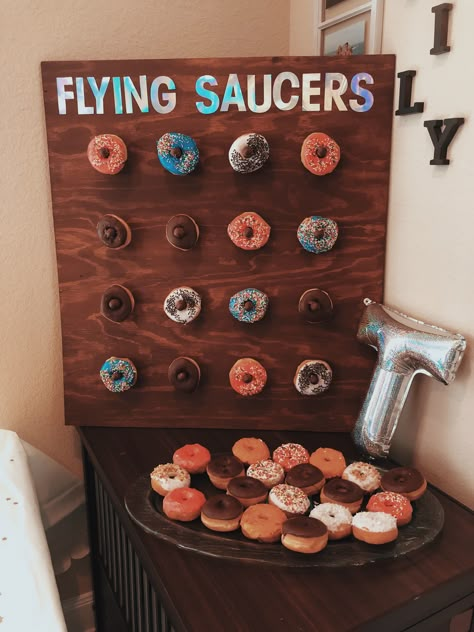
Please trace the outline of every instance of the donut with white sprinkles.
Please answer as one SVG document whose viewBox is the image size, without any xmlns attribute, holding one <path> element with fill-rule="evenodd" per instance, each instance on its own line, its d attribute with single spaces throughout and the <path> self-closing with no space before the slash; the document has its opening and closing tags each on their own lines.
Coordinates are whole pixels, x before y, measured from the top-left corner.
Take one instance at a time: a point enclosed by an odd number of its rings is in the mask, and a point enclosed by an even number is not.
<svg viewBox="0 0 474 632">
<path fill-rule="evenodd" d="M 332 172 L 338 165 L 340 158 L 340 148 L 336 141 L 326 134 L 319 132 L 314 132 L 307 137 L 302 144 L 301 155 L 301 160 L 304 167 L 314 175 L 323 176 Z"/>
</svg>

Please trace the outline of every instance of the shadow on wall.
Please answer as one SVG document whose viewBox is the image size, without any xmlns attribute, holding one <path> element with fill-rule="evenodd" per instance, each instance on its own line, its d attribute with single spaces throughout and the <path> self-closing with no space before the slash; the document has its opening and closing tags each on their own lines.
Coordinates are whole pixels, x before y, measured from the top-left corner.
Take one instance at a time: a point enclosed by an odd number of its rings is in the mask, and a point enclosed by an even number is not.
<svg viewBox="0 0 474 632">
<path fill-rule="evenodd" d="M 94 631 L 93 598 L 91 577 L 84 488 L 81 481 L 52 459 L 36 448 L 23 441 L 22 443 L 28 458 L 28 462 L 34 482 L 43 523 L 50 552 L 68 632 L 90 632 Z"/>
</svg>

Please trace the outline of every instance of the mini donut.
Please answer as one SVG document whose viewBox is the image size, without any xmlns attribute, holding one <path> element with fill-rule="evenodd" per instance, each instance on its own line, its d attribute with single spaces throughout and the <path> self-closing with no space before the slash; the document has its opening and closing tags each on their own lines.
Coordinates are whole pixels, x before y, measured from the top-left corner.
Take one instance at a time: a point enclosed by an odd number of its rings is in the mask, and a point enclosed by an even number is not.
<svg viewBox="0 0 474 632">
<path fill-rule="evenodd" d="M 182 324 L 188 324 L 197 318 L 201 310 L 201 297 L 195 290 L 189 287 L 183 286 L 172 290 L 165 299 L 164 304 L 164 310 L 166 315 L 175 322 Z"/>
<path fill-rule="evenodd" d="M 352 514 L 346 507 L 333 503 L 325 503 L 315 506 L 312 510 L 309 515 L 310 518 L 316 518 L 325 524 L 328 530 L 329 540 L 338 540 L 349 536 L 352 531 Z"/>
<path fill-rule="evenodd" d="M 137 369 L 131 360 L 127 358 L 121 358 L 112 356 L 105 361 L 100 370 L 100 377 L 106 388 L 113 393 L 120 393 L 128 390 L 135 385 L 137 378 Z"/>
<path fill-rule="evenodd" d="M 265 442 L 261 439 L 252 437 L 245 437 L 247 438 L 242 438 L 235 442 L 232 448 L 232 453 L 244 464 L 248 465 L 269 459 L 270 455 L 269 449 Z"/>
<path fill-rule="evenodd" d="M 401 494 L 411 501 L 417 500 L 425 493 L 427 486 L 427 482 L 421 472 L 415 468 L 409 467 L 398 467 L 383 473 L 381 480 L 381 486 L 384 491 L 392 491 Z"/>
<path fill-rule="evenodd" d="M 367 511 L 380 512 L 385 512 L 395 517 L 397 522 L 398 527 L 408 524 L 411 520 L 412 516 L 412 506 L 409 500 L 403 495 L 393 492 L 382 492 L 371 496 L 367 504 Z"/>
<path fill-rule="evenodd" d="M 266 499 L 268 494 L 268 490 L 262 482 L 255 478 L 246 476 L 239 476 L 230 480 L 226 490 L 228 494 L 235 497 L 245 508 L 255 504 L 264 502 Z"/>
<path fill-rule="evenodd" d="M 395 517 L 387 513 L 381 512 L 360 512 L 353 517 L 352 526 L 352 532 L 355 538 L 369 544 L 381 545 L 395 540 L 398 536 L 397 522 Z"/>
<path fill-rule="evenodd" d="M 128 318 L 133 311 L 134 310 L 135 302 L 132 292 L 122 285 L 116 284 L 109 287 L 102 295 L 100 309 L 102 315 L 107 319 L 113 322 L 121 322 Z"/>
<path fill-rule="evenodd" d="M 329 364 L 322 360 L 305 360 L 298 365 L 294 378 L 294 384 L 297 391 L 303 395 L 318 395 L 328 390 L 332 380 L 332 370 Z"/>
<path fill-rule="evenodd" d="M 306 322 L 314 324 L 324 322 L 330 319 L 333 314 L 333 303 L 328 293 L 317 288 L 313 288 L 305 291 L 300 297 L 298 305 L 298 311 L 302 319 Z"/>
<path fill-rule="evenodd" d="M 179 357 L 172 361 L 168 369 L 168 377 L 169 381 L 176 391 L 187 393 L 190 393 L 196 390 L 200 381 L 200 368 L 196 361 L 191 358 L 185 357 Z"/>
<path fill-rule="evenodd" d="M 236 392 L 243 396 L 251 396 L 259 394 L 265 386 L 267 379 L 267 374 L 265 369 L 257 360 L 250 358 L 241 358 L 234 364 L 229 373 L 229 380 L 232 387 Z"/>
<path fill-rule="evenodd" d="M 342 478 L 357 484 L 365 493 L 371 493 L 380 487 L 381 477 L 380 472 L 372 464 L 361 462 L 355 462 L 346 467 L 342 475 Z"/>
<path fill-rule="evenodd" d="M 236 246 L 244 250 L 256 250 L 262 248 L 269 240 L 271 229 L 270 225 L 258 214 L 254 212 L 246 212 L 236 216 L 228 226 L 227 231 L 229 237 Z"/>
<path fill-rule="evenodd" d="M 201 521 L 206 527 L 214 531 L 223 532 L 228 532 L 238 530 L 243 510 L 242 504 L 234 497 L 226 494 L 219 494 L 208 499 L 201 509 Z"/>
<path fill-rule="evenodd" d="M 283 511 L 289 517 L 305 514 L 310 509 L 310 501 L 308 497 L 300 488 L 285 484 L 280 484 L 275 486 L 270 490 L 268 498 L 268 503 L 276 506 Z"/>
<path fill-rule="evenodd" d="M 112 214 L 107 214 L 100 219 L 97 225 L 97 234 L 102 243 L 109 248 L 118 250 L 124 248 L 130 244 L 132 235 L 131 230 L 127 223 L 124 220 L 117 216 Z"/>
<path fill-rule="evenodd" d="M 190 173 L 195 169 L 199 162 L 199 152 L 195 141 L 189 136 L 179 133 L 171 132 L 173 133 L 165 133 L 157 142 L 157 150 L 158 158 L 161 164 L 166 170 L 174 175 L 178 175 L 182 176 Z"/>
<path fill-rule="evenodd" d="M 212 457 L 207 465 L 206 470 L 212 484 L 217 488 L 222 490 L 226 490 L 230 480 L 236 477 L 245 475 L 245 471 L 243 465 L 236 457 L 231 454 L 220 454 Z"/>
<path fill-rule="evenodd" d="M 307 136 L 303 142 L 301 152 L 301 160 L 305 168 L 314 175 L 323 176 L 332 172 L 338 164 L 340 159 L 340 147 L 332 138 L 325 134 L 320 132 L 315 132 Z"/>
<path fill-rule="evenodd" d="M 296 465 L 309 462 L 309 453 L 302 445 L 295 443 L 286 443 L 288 444 L 283 444 L 275 449 L 273 453 L 273 460 L 282 466 L 286 473 L 287 472 Z"/>
<path fill-rule="evenodd" d="M 266 543 L 271 543 L 280 541 L 282 531 L 282 527 L 287 518 L 285 513 L 276 506 L 268 504 L 256 504 L 247 508 L 242 515 L 240 523 L 242 533 L 246 538 Z"/>
<path fill-rule="evenodd" d="M 123 140 L 118 136 L 111 134 L 103 134 L 93 137 L 89 143 L 87 150 L 87 156 L 89 161 L 93 168 L 103 174 L 114 175 L 120 172 L 123 168 L 127 159 L 127 148 Z"/>
<path fill-rule="evenodd" d="M 192 249 L 196 244 L 199 238 L 199 228 L 196 222 L 189 216 L 185 214 L 180 214 L 172 217 L 168 220 L 166 227 L 166 237 L 168 242 L 174 247 L 180 250 L 185 251 Z"/>
<path fill-rule="evenodd" d="M 335 244 L 338 237 L 338 224 L 332 219 L 319 216 L 311 216 L 305 218 L 300 224 L 297 230 L 297 237 L 302 247 L 307 251 L 314 254 L 320 254 L 331 250 Z"/>
<path fill-rule="evenodd" d="M 309 463 L 301 463 L 291 468 L 288 472 L 285 478 L 285 483 L 288 485 L 300 488 L 308 497 L 315 494 L 325 485 L 325 479 L 320 469 Z"/>
<path fill-rule="evenodd" d="M 255 171 L 261 168 L 269 158 L 269 145 L 266 139 L 263 135 L 251 132 L 240 136 L 232 143 L 229 152 L 229 161 L 233 169 L 237 172 L 247 174 Z"/>
<path fill-rule="evenodd" d="M 285 477 L 285 473 L 283 467 L 269 459 L 267 459 L 250 465 L 247 470 L 247 476 L 254 478 L 262 482 L 268 490 L 269 489 L 283 482 Z"/>
<path fill-rule="evenodd" d="M 281 544 L 286 548 L 295 552 L 307 554 L 313 554 L 318 552 L 325 548 L 328 542 L 328 530 L 325 524 L 321 521 L 316 519 L 303 516 L 296 516 L 288 519 L 282 526 Z"/>
<path fill-rule="evenodd" d="M 173 455 L 173 463 L 180 466 L 191 474 L 195 474 L 204 473 L 211 458 L 209 450 L 200 444 L 186 444 L 175 451 Z"/>
<path fill-rule="evenodd" d="M 335 477 L 341 477 L 346 467 L 346 462 L 344 456 L 340 451 L 330 448 L 325 448 L 321 447 L 311 454 L 309 461 L 311 464 L 320 469 L 323 473 L 325 478 L 327 479 Z"/>
<path fill-rule="evenodd" d="M 248 288 L 238 292 L 231 297 L 229 303 L 229 311 L 236 320 L 246 323 L 253 323 L 259 321 L 265 316 L 269 303 L 268 296 L 260 290 L 253 288 Z"/>
<path fill-rule="evenodd" d="M 200 516 L 202 507 L 206 501 L 205 495 L 200 491 L 196 489 L 187 487 L 189 488 L 178 488 L 171 491 L 163 498 L 163 511 L 168 518 L 183 522 L 189 522 L 195 520 Z"/>
<path fill-rule="evenodd" d="M 346 507 L 354 515 L 361 507 L 364 495 L 363 490 L 356 484 L 348 480 L 336 477 L 326 482 L 321 491 L 320 498 L 321 503 L 334 503 Z"/>
<path fill-rule="evenodd" d="M 183 468 L 173 463 L 167 463 L 165 464 L 161 464 L 154 468 L 150 475 L 152 488 L 157 493 L 163 496 L 176 489 L 190 486 L 191 480 L 190 474 Z"/>
</svg>

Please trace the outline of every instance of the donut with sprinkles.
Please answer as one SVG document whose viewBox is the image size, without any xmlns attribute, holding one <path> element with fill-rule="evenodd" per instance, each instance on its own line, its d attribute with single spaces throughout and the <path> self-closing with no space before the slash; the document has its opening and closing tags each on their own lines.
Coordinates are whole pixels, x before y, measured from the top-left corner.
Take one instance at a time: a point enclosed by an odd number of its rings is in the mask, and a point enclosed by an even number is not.
<svg viewBox="0 0 474 632">
<path fill-rule="evenodd" d="M 298 392 L 303 395 L 318 395 L 328 390 L 332 380 L 332 370 L 329 364 L 322 360 L 304 360 L 298 367 L 294 379 L 294 385 Z"/>
<path fill-rule="evenodd" d="M 199 150 L 194 140 L 189 136 L 180 133 L 172 132 L 168 132 L 161 136 L 157 143 L 157 150 L 158 158 L 161 164 L 166 170 L 174 175 L 184 176 L 192 172 L 197 166 L 199 162 Z"/>
<path fill-rule="evenodd" d="M 236 216 L 228 226 L 227 231 L 229 237 L 236 246 L 244 250 L 256 250 L 262 248 L 269 240 L 271 229 L 270 225 L 258 214 L 254 212 L 246 212 Z"/>
<path fill-rule="evenodd" d="M 164 310 L 166 315 L 172 320 L 180 324 L 186 324 L 197 318 L 201 310 L 201 297 L 195 290 L 189 287 L 183 286 L 172 290 L 165 299 L 164 304 Z"/>
<path fill-rule="evenodd" d="M 304 219 L 300 224 L 297 230 L 297 237 L 302 247 L 307 251 L 314 254 L 318 254 L 326 252 L 332 249 L 335 244 L 338 237 L 338 225 L 334 220 L 318 216 L 311 216 Z"/>
<path fill-rule="evenodd" d="M 87 150 L 87 156 L 89 161 L 93 168 L 103 174 L 110 175 L 114 175 L 120 172 L 123 168 L 127 159 L 127 148 L 123 140 L 119 137 L 113 134 L 104 134 L 93 137 L 89 143 Z"/>
<path fill-rule="evenodd" d="M 137 378 L 137 370 L 132 361 L 127 358 L 121 358 L 112 356 L 105 361 L 100 370 L 100 377 L 103 383 L 108 390 L 114 393 L 120 393 L 128 390 L 135 385 Z"/>
<path fill-rule="evenodd" d="M 332 172 L 338 165 L 340 158 L 340 148 L 334 139 L 324 133 L 319 132 L 315 132 L 306 137 L 302 145 L 301 154 L 301 160 L 305 168 L 313 174 L 319 176 L 323 176 Z"/>
<path fill-rule="evenodd" d="M 254 323 L 260 320 L 265 316 L 269 303 L 268 296 L 260 290 L 253 288 L 248 288 L 238 292 L 231 297 L 229 301 L 229 311 L 234 318 L 241 322 L 248 323 Z"/>
<path fill-rule="evenodd" d="M 265 368 L 256 360 L 252 358 L 241 358 L 234 364 L 229 373 L 229 379 L 231 387 L 238 393 L 243 396 L 253 396 L 258 394 L 262 391 L 266 384 L 267 378 L 267 374 Z"/>
<path fill-rule="evenodd" d="M 260 134 L 252 132 L 239 136 L 232 144 L 229 151 L 229 161 L 232 167 L 236 172 L 245 174 L 254 172 L 261 168 L 267 162 L 270 153 L 269 149 L 269 145 L 265 137 Z"/>
</svg>

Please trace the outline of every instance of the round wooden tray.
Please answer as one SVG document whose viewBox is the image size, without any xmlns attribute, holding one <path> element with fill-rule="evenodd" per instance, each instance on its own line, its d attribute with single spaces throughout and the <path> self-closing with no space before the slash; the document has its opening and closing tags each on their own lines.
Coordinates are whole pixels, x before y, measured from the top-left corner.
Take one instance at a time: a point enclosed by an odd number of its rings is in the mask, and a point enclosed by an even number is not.
<svg viewBox="0 0 474 632">
<path fill-rule="evenodd" d="M 382 559 L 395 558 L 420 548 L 432 541 L 441 530 L 444 522 L 444 511 L 437 498 L 428 490 L 421 499 L 413 503 L 413 518 L 409 525 L 400 528 L 397 540 L 392 543 L 378 546 L 368 545 L 351 537 L 344 540 L 329 543 L 323 551 L 312 555 L 302 555 L 288 550 L 279 543 L 265 544 L 248 540 L 238 531 L 231 533 L 219 533 L 208 530 L 199 519 L 188 523 L 181 523 L 167 519 L 162 510 L 162 497 L 151 490 L 149 474 L 143 474 L 127 490 L 125 496 L 125 506 L 132 519 L 147 532 L 180 548 L 209 556 L 263 564 L 292 567 L 337 567 L 362 565 Z M 193 487 L 200 489 L 209 497 L 220 492 L 212 486 L 206 475 L 193 476 Z"/>
</svg>

